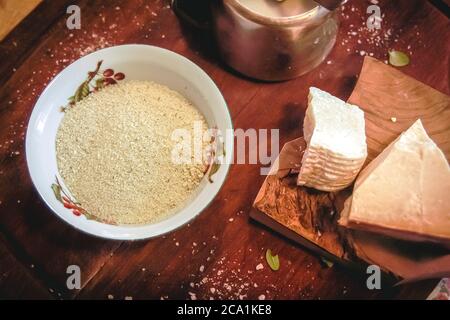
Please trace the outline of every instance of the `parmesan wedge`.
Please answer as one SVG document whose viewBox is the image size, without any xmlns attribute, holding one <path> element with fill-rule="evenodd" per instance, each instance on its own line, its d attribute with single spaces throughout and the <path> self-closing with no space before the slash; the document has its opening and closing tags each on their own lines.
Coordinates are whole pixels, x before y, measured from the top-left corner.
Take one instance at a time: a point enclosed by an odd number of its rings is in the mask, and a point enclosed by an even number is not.
<svg viewBox="0 0 450 320">
<path fill-rule="evenodd" d="M 419 118 L 408 130 L 403 133 L 363 170 L 356 181 L 352 198 L 347 204 L 339 223 L 350 228 L 377 232 L 401 239 L 417 241 L 429 241 L 450 243 L 450 167 L 443 153 L 429 137 Z"/>
</svg>

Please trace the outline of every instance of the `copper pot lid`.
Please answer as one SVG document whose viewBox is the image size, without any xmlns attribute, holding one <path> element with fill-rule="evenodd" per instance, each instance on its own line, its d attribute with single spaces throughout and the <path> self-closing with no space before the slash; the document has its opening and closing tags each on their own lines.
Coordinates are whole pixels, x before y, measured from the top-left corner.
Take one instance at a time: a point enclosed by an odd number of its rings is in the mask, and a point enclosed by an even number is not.
<svg viewBox="0 0 450 320">
<path fill-rule="evenodd" d="M 312 0 L 286 0 L 282 1 L 278 0 L 234 0 L 239 4 L 250 11 L 254 14 L 265 17 L 270 19 L 274 19 L 293 18 L 304 14 L 310 11 L 318 6 L 318 3 Z"/>
<path fill-rule="evenodd" d="M 294 24 L 319 19 L 326 16 L 334 9 L 344 2 L 343 0 L 259 0 L 223 0 L 249 19 L 261 24 L 284 26 L 288 26 Z"/>
</svg>

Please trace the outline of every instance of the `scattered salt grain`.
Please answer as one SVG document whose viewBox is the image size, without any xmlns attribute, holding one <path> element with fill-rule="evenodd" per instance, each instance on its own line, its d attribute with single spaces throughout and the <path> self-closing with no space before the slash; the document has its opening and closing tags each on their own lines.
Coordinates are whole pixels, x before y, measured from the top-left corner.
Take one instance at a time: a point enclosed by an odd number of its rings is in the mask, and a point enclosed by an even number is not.
<svg viewBox="0 0 450 320">
<path fill-rule="evenodd" d="M 264 267 L 262 263 L 261 263 L 256 266 L 256 270 L 262 270 Z"/>
<path fill-rule="evenodd" d="M 264 294 L 261 294 L 258 298 L 258 300 L 265 300 L 265 298 L 266 298 Z"/>
<path fill-rule="evenodd" d="M 189 296 L 190 294 L 190 299 L 193 300 L 197 300 L 196 294 L 191 292 L 188 292 Z"/>
</svg>

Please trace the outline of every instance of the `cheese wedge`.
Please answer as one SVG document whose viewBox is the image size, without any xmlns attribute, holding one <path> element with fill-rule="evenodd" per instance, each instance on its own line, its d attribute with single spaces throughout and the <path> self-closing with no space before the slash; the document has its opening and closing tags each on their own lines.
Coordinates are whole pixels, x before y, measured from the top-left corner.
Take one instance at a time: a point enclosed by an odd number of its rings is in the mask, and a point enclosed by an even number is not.
<svg viewBox="0 0 450 320">
<path fill-rule="evenodd" d="M 429 137 L 419 118 L 408 130 L 403 133 L 363 170 L 356 181 L 352 197 L 347 203 L 339 223 L 351 228 L 382 233 L 389 236 L 401 239 L 417 241 L 430 241 L 446 243 L 450 243 L 450 167 L 443 153 Z"/>
<path fill-rule="evenodd" d="M 304 137 L 308 145 L 302 160 L 302 165 L 298 177 L 297 184 L 325 191 L 335 191 L 343 189 L 350 185 L 355 179 L 364 163 L 367 156 L 367 147 L 366 143 L 364 113 L 359 107 L 347 103 L 319 89 L 311 87 L 309 94 L 309 100 L 303 127 Z"/>
</svg>

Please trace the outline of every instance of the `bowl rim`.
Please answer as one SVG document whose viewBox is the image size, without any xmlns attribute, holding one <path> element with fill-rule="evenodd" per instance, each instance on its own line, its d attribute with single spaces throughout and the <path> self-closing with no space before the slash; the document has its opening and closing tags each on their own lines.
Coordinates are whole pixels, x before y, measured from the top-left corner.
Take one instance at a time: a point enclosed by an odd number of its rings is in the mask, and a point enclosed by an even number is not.
<svg viewBox="0 0 450 320">
<path fill-rule="evenodd" d="M 198 73 L 204 77 L 206 81 L 210 82 L 213 89 L 216 90 L 224 108 L 226 115 L 225 122 L 234 133 L 234 128 L 229 108 L 222 93 L 216 84 L 212 79 L 204 70 L 191 60 L 176 52 L 160 47 L 152 45 L 135 43 L 137 44 L 125 44 L 108 47 L 97 50 L 78 58 L 58 72 L 58 73 L 45 87 L 34 104 L 27 122 L 27 128 L 25 138 L 25 155 L 28 173 L 34 188 L 39 196 L 45 204 L 58 218 L 77 230 L 83 233 L 97 238 L 122 241 L 126 240 L 130 241 L 150 239 L 167 234 L 181 228 L 188 224 L 200 215 L 213 202 L 217 195 L 222 189 L 228 177 L 231 166 L 231 160 L 234 156 L 234 138 L 227 140 L 225 161 L 220 165 L 225 167 L 224 175 L 220 182 L 220 185 L 210 199 L 201 204 L 200 208 L 185 221 L 163 231 L 141 236 L 131 236 L 130 234 L 110 235 L 96 233 L 89 229 L 83 228 L 82 225 L 73 223 L 62 214 L 46 199 L 43 193 L 37 184 L 37 178 L 33 173 L 30 165 L 31 161 L 29 153 L 31 132 L 30 125 L 37 115 L 36 107 L 40 99 L 50 91 L 52 87 L 62 76 L 61 74 L 67 69 L 81 60 L 89 56 L 103 52 L 113 50 L 120 48 L 146 48 L 159 51 L 165 54 L 171 55 L 190 65 Z M 136 228 L 148 226 L 154 224 L 144 224 L 140 225 L 118 225 L 117 227 L 129 228 L 130 231 Z M 116 227 L 114 225 L 98 222 L 112 227 Z"/>
</svg>

